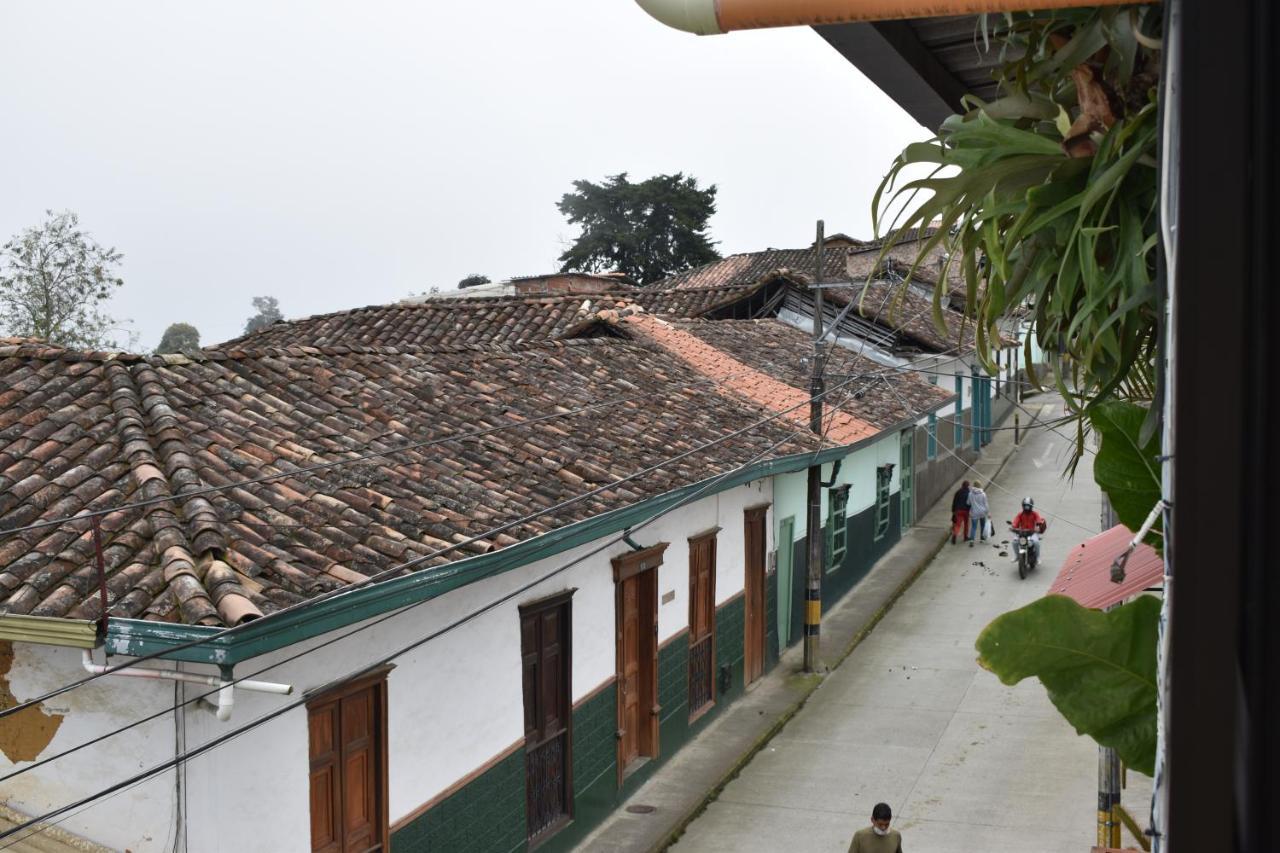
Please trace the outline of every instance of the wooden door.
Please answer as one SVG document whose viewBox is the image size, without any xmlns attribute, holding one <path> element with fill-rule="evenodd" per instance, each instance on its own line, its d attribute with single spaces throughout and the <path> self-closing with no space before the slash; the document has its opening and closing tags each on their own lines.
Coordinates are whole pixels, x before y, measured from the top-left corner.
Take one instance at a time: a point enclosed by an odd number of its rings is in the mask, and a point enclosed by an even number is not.
<svg viewBox="0 0 1280 853">
<path fill-rule="evenodd" d="M 767 507 L 746 510 L 744 521 L 745 543 L 745 617 L 744 680 L 748 685 L 763 674 L 765 647 L 765 569 L 766 545 L 765 524 Z"/>
<path fill-rule="evenodd" d="M 385 671 L 326 694 L 308 703 L 312 850 L 318 853 L 346 853 L 382 850 L 387 836 L 386 792 L 385 691 Z"/>
<path fill-rule="evenodd" d="M 690 605 L 689 618 L 689 692 L 688 703 L 691 720 L 711 709 L 715 701 L 714 677 L 715 665 L 715 590 L 716 536 L 714 532 L 690 539 L 689 592 Z"/>
<path fill-rule="evenodd" d="M 531 840 L 545 838 L 569 820 L 572 812 L 571 751 L 571 595 L 571 591 L 520 607 L 526 758 L 526 799 L 527 837 Z"/>
<path fill-rule="evenodd" d="M 663 543 L 613 560 L 616 591 L 616 650 L 617 670 L 618 744 L 617 763 L 619 783 L 630 772 L 642 764 L 644 759 L 658 756 L 660 706 L 657 701 L 657 581 L 661 556 L 667 545 Z"/>
<path fill-rule="evenodd" d="M 641 687 L 640 596 L 641 575 L 636 575 L 621 582 L 621 643 L 620 647 L 621 757 L 624 768 L 639 757 L 642 718 Z"/>
</svg>

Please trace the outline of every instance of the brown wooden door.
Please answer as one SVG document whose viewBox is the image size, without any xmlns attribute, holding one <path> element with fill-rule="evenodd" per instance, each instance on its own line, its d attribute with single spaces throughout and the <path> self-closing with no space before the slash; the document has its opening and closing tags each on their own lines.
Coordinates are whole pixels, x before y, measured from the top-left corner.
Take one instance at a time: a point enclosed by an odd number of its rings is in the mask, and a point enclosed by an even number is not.
<svg viewBox="0 0 1280 853">
<path fill-rule="evenodd" d="M 618 754 L 617 762 L 619 782 L 644 759 L 658 756 L 660 707 L 657 702 L 657 581 L 661 556 L 667 545 L 663 543 L 613 560 L 616 589 L 617 658 Z"/>
<path fill-rule="evenodd" d="M 690 591 L 689 706 L 691 718 L 698 716 L 714 705 L 715 697 L 714 687 L 715 651 L 714 633 L 715 615 L 715 582 L 716 542 L 715 533 L 689 540 L 690 562 L 689 571 Z"/>
<path fill-rule="evenodd" d="M 347 853 L 382 850 L 387 834 L 386 801 L 385 673 L 339 689 L 308 703 L 312 850 L 318 853 Z"/>
<path fill-rule="evenodd" d="M 761 676 L 763 672 L 765 650 L 765 562 L 766 547 L 765 524 L 767 508 L 746 510 L 744 521 L 745 545 L 745 622 L 744 681 L 749 684 Z"/>
<path fill-rule="evenodd" d="M 530 839 L 546 837 L 570 818 L 572 803 L 571 765 L 571 591 L 520 608 L 525 722 L 527 835 Z"/>
<path fill-rule="evenodd" d="M 641 576 L 636 575 L 621 582 L 621 634 L 620 653 L 621 661 L 620 684 L 621 712 L 621 757 L 624 768 L 639 756 L 642 721 L 641 688 L 640 597 Z"/>
</svg>

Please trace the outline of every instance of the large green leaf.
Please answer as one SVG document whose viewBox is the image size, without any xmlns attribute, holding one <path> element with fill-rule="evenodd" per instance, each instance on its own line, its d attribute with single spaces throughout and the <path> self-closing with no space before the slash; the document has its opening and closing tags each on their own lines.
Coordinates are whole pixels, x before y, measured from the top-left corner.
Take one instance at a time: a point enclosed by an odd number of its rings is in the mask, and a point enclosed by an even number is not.
<svg viewBox="0 0 1280 853">
<path fill-rule="evenodd" d="M 1039 678 L 1056 708 L 1080 734 L 1088 735 L 1103 746 L 1112 747 L 1128 766 L 1150 776 L 1153 771 L 1156 737 L 1156 654 L 1159 601 L 1146 595 L 1106 613 L 1082 607 L 1066 596 L 1051 595 L 995 619 L 980 634 L 975 645 L 980 654 L 978 662 L 1009 686 L 1034 675 Z"/>
<path fill-rule="evenodd" d="M 1102 437 L 1093 468 L 1094 479 L 1108 498 L 1119 520 L 1131 530 L 1137 531 L 1161 497 L 1159 436 L 1154 436 L 1144 444 L 1139 440 L 1143 424 L 1149 412 L 1146 407 L 1122 401 L 1113 401 L 1095 405 L 1089 409 L 1090 424 Z M 1149 544 L 1160 547 L 1160 536 L 1148 536 Z"/>
</svg>

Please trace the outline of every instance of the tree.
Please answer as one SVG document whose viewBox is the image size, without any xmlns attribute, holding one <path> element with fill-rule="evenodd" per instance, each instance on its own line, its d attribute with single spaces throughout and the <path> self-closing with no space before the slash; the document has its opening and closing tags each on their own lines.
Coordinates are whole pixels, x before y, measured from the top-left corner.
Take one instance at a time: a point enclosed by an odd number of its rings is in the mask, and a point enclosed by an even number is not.
<svg viewBox="0 0 1280 853">
<path fill-rule="evenodd" d="M 190 324 L 179 322 L 170 325 L 165 331 L 160 342 L 155 351 L 157 354 L 176 353 L 192 354 L 200 349 L 198 330 Z"/>
<path fill-rule="evenodd" d="M 44 224 L 28 228 L 8 241 L 0 250 L 0 324 L 12 335 L 38 338 L 64 347 L 105 350 L 119 348 L 112 332 L 125 330 L 120 322 L 104 313 L 101 307 L 124 282 L 113 273 L 123 256 L 113 248 L 104 248 L 79 228 L 78 216 L 69 210 L 57 213 L 47 209 Z"/>
<path fill-rule="evenodd" d="M 248 320 L 245 327 L 245 334 L 255 332 L 267 327 L 282 319 L 282 315 L 279 309 L 277 298 L 269 296 L 254 297 L 251 302 L 257 313 Z"/>
<path fill-rule="evenodd" d="M 679 173 L 655 176 L 639 183 L 631 183 L 623 172 L 598 184 L 584 180 L 574 181 L 575 192 L 565 194 L 556 206 L 571 224 L 582 225 L 582 234 L 559 258 L 562 271 L 606 272 L 619 271 L 645 285 L 719 258 L 707 233 L 708 220 L 715 211 L 716 186 L 700 189 L 696 178 Z"/>
<path fill-rule="evenodd" d="M 490 283 L 491 280 L 486 276 L 481 274 L 470 274 L 458 282 L 458 289 L 464 289 L 478 286 Z"/>
</svg>

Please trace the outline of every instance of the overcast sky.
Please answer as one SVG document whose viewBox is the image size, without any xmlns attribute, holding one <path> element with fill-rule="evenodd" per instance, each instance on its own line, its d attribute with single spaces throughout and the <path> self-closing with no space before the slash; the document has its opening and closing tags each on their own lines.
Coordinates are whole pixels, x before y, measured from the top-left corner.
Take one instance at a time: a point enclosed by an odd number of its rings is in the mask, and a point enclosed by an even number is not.
<svg viewBox="0 0 1280 853">
<path fill-rule="evenodd" d="M 574 180 L 628 171 L 634 179 L 681 170 L 720 188 L 711 231 L 721 253 L 810 244 L 818 217 L 833 231 L 870 236 L 870 195 L 899 149 L 929 135 L 808 28 L 697 37 L 670 30 L 647 17 L 631 0 L 493 0 L 483 3 L 365 2 L 5 2 L 0 17 L 0 109 L 6 133 L 0 151 L 0 240 L 42 220 L 44 209 L 72 209 L 95 238 L 124 252 L 124 287 L 110 310 L 130 319 L 148 351 L 171 321 L 193 322 L 206 345 L 241 334 L 255 295 L 276 295 L 287 318 L 391 301 L 436 286 L 447 290 L 473 271 L 497 279 L 549 271 L 574 234 L 554 205 Z"/>
</svg>

